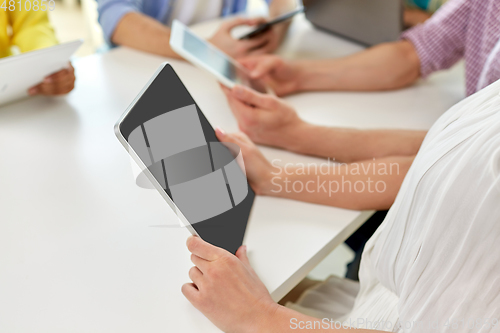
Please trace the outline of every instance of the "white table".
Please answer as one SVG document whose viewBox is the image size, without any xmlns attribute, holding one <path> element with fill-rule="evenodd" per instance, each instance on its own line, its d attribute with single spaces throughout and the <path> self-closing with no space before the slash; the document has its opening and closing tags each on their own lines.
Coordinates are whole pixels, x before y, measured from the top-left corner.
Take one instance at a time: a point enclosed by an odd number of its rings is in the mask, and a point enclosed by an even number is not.
<svg viewBox="0 0 500 333">
<path fill-rule="evenodd" d="M 155 191 L 143 189 L 135 185 L 127 153 L 114 136 L 113 125 L 161 62 L 166 59 L 122 48 L 102 55 L 94 55 L 76 61 L 77 87 L 68 97 L 53 99 L 37 97 L 0 108 L 0 332 L 34 332 L 38 333 L 79 332 L 219 332 L 216 328 L 184 298 L 180 291 L 181 285 L 189 280 L 187 273 L 191 265 L 185 243 L 189 231 L 179 228 L 156 228 L 151 226 L 175 221 L 176 217 Z M 333 249 L 347 238 L 371 214 L 267 197 L 257 197 L 247 232 L 247 241 L 251 263 L 275 299 L 280 299 Z M 388 93 L 319 93 L 301 94 L 287 98 L 305 119 L 313 122 L 339 126 L 428 128 L 439 115 L 463 96 L 463 70 L 459 67 L 450 72 L 437 75 L 411 88 Z M 186 63 L 171 61 L 174 67 L 211 123 L 232 131 L 236 129 L 236 123 L 217 84 L 212 77 Z M 360 47 L 314 30 L 300 19 L 293 25 L 294 39 L 289 38 L 281 52 L 290 55 L 339 56 L 359 49 Z M 263 151 L 268 158 L 281 158 L 283 162 L 314 161 L 318 160 L 268 148 Z"/>
</svg>

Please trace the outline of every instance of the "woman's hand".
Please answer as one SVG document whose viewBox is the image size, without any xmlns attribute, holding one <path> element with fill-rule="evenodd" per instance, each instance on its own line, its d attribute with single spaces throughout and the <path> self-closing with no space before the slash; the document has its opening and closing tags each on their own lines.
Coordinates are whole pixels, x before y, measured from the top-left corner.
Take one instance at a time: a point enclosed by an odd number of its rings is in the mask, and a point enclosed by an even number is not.
<svg viewBox="0 0 500 333">
<path fill-rule="evenodd" d="M 210 320 L 218 327 L 225 332 L 262 332 L 272 326 L 271 319 L 279 307 L 272 299 L 269 293 L 250 265 L 247 256 L 245 246 L 240 247 L 235 256 L 223 249 L 210 244 L 198 237 L 192 236 L 187 239 L 187 247 L 192 254 L 191 260 L 195 266 L 190 269 L 189 276 L 193 282 L 182 285 L 182 292 L 187 299 Z"/>
<path fill-rule="evenodd" d="M 262 54 L 272 53 L 277 50 L 284 38 L 286 34 L 288 28 L 288 24 L 282 23 L 271 26 L 268 32 L 269 36 L 268 42 L 255 52 L 251 53 L 253 57 Z"/>
<path fill-rule="evenodd" d="M 247 18 L 237 18 L 223 22 L 219 29 L 208 41 L 229 55 L 234 58 L 244 57 L 253 54 L 260 54 L 268 52 L 270 49 L 268 45 L 272 45 L 274 38 L 273 31 L 271 30 L 261 34 L 252 39 L 238 40 L 231 36 L 231 30 L 238 26 L 244 25 L 255 26 L 266 22 L 263 18 L 245 19 Z"/>
<path fill-rule="evenodd" d="M 36 95 L 40 94 L 49 96 L 53 96 L 67 94 L 74 88 L 75 78 L 74 69 L 70 62 L 68 67 L 48 76 L 39 84 L 29 89 L 28 92 L 31 95 Z"/>
<path fill-rule="evenodd" d="M 278 96 L 282 96 L 294 93 L 300 91 L 300 68 L 296 64 L 284 60 L 278 56 L 274 55 L 264 55 L 256 56 L 254 55 L 237 60 L 250 71 L 250 76 L 254 79 L 260 79 L 267 83 L 274 91 Z"/>
<path fill-rule="evenodd" d="M 297 130 L 305 123 L 298 116 L 293 108 L 275 96 L 259 93 L 251 89 L 237 85 L 232 90 L 222 86 L 230 107 L 238 122 L 240 128 L 253 142 L 292 150 L 294 145 L 299 139 Z"/>
<path fill-rule="evenodd" d="M 271 182 L 273 169 L 272 166 L 255 145 L 245 134 L 240 132 L 238 133 L 229 134 L 217 127 L 216 132 L 217 138 L 222 142 L 231 143 L 236 145 L 241 149 L 244 162 L 246 176 L 254 192 L 259 195 L 264 195 L 268 194 L 271 187 Z"/>
</svg>

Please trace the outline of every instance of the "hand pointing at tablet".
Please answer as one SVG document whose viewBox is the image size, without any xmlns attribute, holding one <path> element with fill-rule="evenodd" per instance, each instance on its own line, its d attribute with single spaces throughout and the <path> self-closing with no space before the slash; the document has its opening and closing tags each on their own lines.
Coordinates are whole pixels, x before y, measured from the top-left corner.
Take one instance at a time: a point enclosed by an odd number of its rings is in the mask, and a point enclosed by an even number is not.
<svg viewBox="0 0 500 333">
<path fill-rule="evenodd" d="M 48 76 L 39 84 L 29 89 L 28 92 L 31 95 L 36 95 L 40 94 L 49 96 L 53 96 L 67 94 L 74 88 L 75 78 L 74 70 L 73 66 L 69 62 L 68 67 Z"/>
</svg>

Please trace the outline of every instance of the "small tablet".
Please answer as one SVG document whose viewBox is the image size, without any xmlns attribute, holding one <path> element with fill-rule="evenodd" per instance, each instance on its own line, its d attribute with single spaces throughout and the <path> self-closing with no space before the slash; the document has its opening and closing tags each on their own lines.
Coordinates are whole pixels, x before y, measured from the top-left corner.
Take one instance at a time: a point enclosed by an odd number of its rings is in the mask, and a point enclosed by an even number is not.
<svg viewBox="0 0 500 333">
<path fill-rule="evenodd" d="M 181 223 L 193 234 L 216 246 L 221 247 L 234 254 L 242 244 L 246 228 L 250 215 L 255 195 L 246 178 L 241 153 L 238 147 L 220 143 L 217 138 L 214 130 L 173 69 L 169 64 L 163 64 L 125 112 L 115 126 L 115 134 L 144 174 L 177 215 Z"/>
<path fill-rule="evenodd" d="M 213 75 L 224 85 L 231 88 L 236 84 L 240 84 L 251 88 L 262 93 L 272 93 L 272 90 L 263 81 L 259 80 L 251 79 L 247 70 L 235 60 L 205 40 L 197 36 L 186 26 L 177 20 L 173 20 L 170 39 L 170 44 L 173 50 L 193 64 L 209 72 Z"/>
<path fill-rule="evenodd" d="M 45 77 L 58 71 L 67 66 L 71 56 L 82 44 L 83 40 L 78 40 L 65 43 L 42 49 L 4 58 L 0 60 L 0 105 L 20 99 L 28 96 L 28 89 L 41 82 Z"/>
<path fill-rule="evenodd" d="M 241 40 L 254 38 L 267 31 L 274 25 L 285 22 L 292 19 L 295 15 L 303 12 L 305 10 L 304 9 L 301 5 L 300 7 L 292 11 L 279 16 L 270 21 L 260 25 L 254 30 L 250 32 L 239 38 Z"/>
</svg>

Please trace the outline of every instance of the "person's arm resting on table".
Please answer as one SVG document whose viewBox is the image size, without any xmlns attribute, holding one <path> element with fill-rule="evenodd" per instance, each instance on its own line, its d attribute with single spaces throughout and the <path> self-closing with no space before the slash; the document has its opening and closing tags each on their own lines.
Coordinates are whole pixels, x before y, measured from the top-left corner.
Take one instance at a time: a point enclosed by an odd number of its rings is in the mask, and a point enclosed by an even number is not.
<svg viewBox="0 0 500 333">
<path fill-rule="evenodd" d="M 276 93 L 281 96 L 302 91 L 377 91 L 392 90 L 405 87 L 410 85 L 420 78 L 424 78 L 434 72 L 449 68 L 464 56 L 466 33 L 471 2 L 463 0 L 448 1 L 439 11 L 423 24 L 404 32 L 400 41 L 381 44 L 349 56 L 335 59 L 286 61 L 276 56 L 265 55 L 244 58 L 239 60 L 250 70 L 252 78 L 262 78 L 269 83 Z"/>
<path fill-rule="evenodd" d="M 164 25 L 153 18 L 139 12 L 127 12 L 118 23 L 110 39 L 112 43 L 126 46 L 147 52 L 167 57 L 180 58 L 171 48 L 169 43 L 170 37 L 170 28 Z"/>
<path fill-rule="evenodd" d="M 420 76 L 420 62 L 414 47 L 409 41 L 404 40 L 397 42 L 382 44 L 347 57 L 335 59 L 315 60 L 305 60 L 287 61 L 277 56 L 265 55 L 240 59 L 241 63 L 249 69 L 252 77 L 256 78 L 262 78 L 267 81 L 277 94 L 281 96 L 302 91 L 334 90 L 339 91 L 371 91 L 390 90 L 408 86 L 415 82 Z"/>
<path fill-rule="evenodd" d="M 425 136 L 426 131 L 388 130 L 359 130 L 328 127 L 309 124 L 299 118 L 294 109 L 280 99 L 270 95 L 261 94 L 241 86 L 236 86 L 232 90 L 222 87 L 241 130 L 246 134 L 226 134 L 218 129 L 217 133 L 220 140 L 236 143 L 243 150 L 247 175 L 252 186 L 257 194 L 277 196 L 350 209 L 386 209 L 391 206 L 403 180 Z M 247 136 L 256 143 L 282 148 L 298 153 L 335 159 L 343 165 L 328 165 L 330 172 L 313 168 L 305 168 L 301 165 L 293 166 L 279 166 L 266 160 Z M 301 183 L 300 191 L 292 187 L 295 182 Z M 362 191 L 355 187 L 357 182 L 363 183 Z"/>
<path fill-rule="evenodd" d="M 129 12 L 119 21 L 114 32 L 111 37 L 111 41 L 115 44 L 127 46 L 144 51 L 168 57 L 182 58 L 171 49 L 169 42 L 171 30 L 166 26 L 148 16 L 138 12 Z M 233 38 L 230 33 L 233 28 L 240 25 L 256 25 L 263 22 L 262 19 L 254 19 L 236 18 L 222 23 L 219 30 L 208 40 L 231 56 L 236 57 L 249 54 L 253 48 L 257 48 L 261 45 L 267 43 L 268 35 L 251 40 L 239 41 Z"/>
<path fill-rule="evenodd" d="M 161 22 L 141 12 L 134 2 L 124 0 L 120 1 L 99 1 L 100 20 L 105 36 L 111 43 L 126 46 L 147 52 L 167 57 L 181 58 L 171 48 L 169 43 L 171 30 Z M 242 25 L 246 25 L 255 26 L 266 21 L 261 18 L 254 18 L 250 19 L 239 17 L 224 21 L 215 34 L 208 40 L 213 44 L 232 57 L 238 57 L 269 52 L 276 47 L 275 43 L 277 40 L 281 41 L 282 36 L 277 34 L 278 38 L 270 32 L 265 33 L 255 38 L 248 40 L 240 40 L 234 39 L 231 35 L 231 30 L 236 27 Z M 276 0 L 278 3 L 287 0 Z"/>
</svg>

